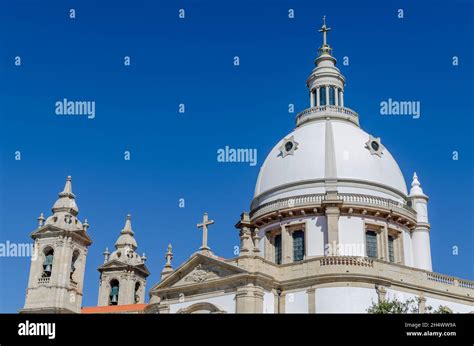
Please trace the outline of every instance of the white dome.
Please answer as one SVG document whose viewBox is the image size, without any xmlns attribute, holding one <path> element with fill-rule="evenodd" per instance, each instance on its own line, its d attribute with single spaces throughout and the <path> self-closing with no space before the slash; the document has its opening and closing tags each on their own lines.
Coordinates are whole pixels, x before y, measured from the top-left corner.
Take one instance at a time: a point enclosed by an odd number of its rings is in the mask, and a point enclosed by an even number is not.
<svg viewBox="0 0 474 346">
<path fill-rule="evenodd" d="M 381 144 L 382 155 L 376 155 L 369 150 L 366 144 L 372 137 L 357 126 L 347 121 L 331 120 L 312 121 L 297 128 L 283 139 L 275 146 L 267 157 L 260 170 L 255 189 L 256 205 L 261 204 L 271 196 L 272 200 L 288 196 L 288 190 L 300 190 L 289 195 L 302 195 L 301 188 L 303 184 L 307 193 L 324 192 L 323 180 L 330 178 L 337 179 L 337 189 L 341 192 L 341 186 L 345 186 L 347 193 L 350 186 L 360 185 L 374 190 L 375 196 L 385 190 L 396 196 L 402 197 L 407 195 L 406 183 L 397 163 L 387 149 Z M 293 153 L 285 156 L 281 152 L 282 145 L 292 137 L 297 147 Z M 315 191 L 318 187 L 318 180 L 320 191 Z"/>
</svg>

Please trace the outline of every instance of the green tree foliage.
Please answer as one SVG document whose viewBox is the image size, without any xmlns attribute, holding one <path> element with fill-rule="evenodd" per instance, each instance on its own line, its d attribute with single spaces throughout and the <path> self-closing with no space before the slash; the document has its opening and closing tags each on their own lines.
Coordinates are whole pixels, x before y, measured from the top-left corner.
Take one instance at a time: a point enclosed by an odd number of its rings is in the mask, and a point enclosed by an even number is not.
<svg viewBox="0 0 474 346">
<path fill-rule="evenodd" d="M 404 302 L 397 299 L 396 297 L 392 299 L 386 299 L 377 303 L 373 302 L 371 306 L 366 310 L 370 314 L 398 314 L 415 313 L 419 313 L 419 304 L 420 298 L 414 299 L 408 299 Z M 425 313 L 444 314 L 450 314 L 454 312 L 451 309 L 445 306 L 440 306 L 435 310 L 430 306 L 425 306 Z"/>
</svg>

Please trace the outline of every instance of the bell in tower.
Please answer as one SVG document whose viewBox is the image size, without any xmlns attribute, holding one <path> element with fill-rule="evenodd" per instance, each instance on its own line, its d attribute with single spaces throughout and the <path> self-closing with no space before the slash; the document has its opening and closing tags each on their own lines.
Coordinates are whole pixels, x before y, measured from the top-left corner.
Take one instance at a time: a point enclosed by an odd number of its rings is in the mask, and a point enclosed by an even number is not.
<svg viewBox="0 0 474 346">
<path fill-rule="evenodd" d="M 55 250 L 51 249 L 47 252 L 43 265 L 43 273 L 42 277 L 50 277 L 51 275 L 52 268 L 54 255 L 54 251 Z"/>
</svg>

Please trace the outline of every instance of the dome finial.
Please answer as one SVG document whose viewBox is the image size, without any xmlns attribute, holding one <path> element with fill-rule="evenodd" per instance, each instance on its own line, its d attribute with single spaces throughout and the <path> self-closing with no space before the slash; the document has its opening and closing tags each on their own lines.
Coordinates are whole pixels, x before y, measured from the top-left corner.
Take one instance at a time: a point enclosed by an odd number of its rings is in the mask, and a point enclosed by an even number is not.
<svg viewBox="0 0 474 346">
<path fill-rule="evenodd" d="M 326 16 L 323 16 L 323 23 L 322 27 L 317 31 L 323 33 L 323 45 L 318 49 L 319 55 L 326 54 L 324 53 L 331 55 L 332 48 L 327 44 L 327 32 L 331 30 L 331 28 L 328 28 L 326 25 Z"/>
</svg>

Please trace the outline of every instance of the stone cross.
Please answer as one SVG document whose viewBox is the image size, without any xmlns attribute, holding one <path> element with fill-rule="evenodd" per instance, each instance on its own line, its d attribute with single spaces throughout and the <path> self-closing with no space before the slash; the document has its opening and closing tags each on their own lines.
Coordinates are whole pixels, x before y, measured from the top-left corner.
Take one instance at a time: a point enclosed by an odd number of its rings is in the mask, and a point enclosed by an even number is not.
<svg viewBox="0 0 474 346">
<path fill-rule="evenodd" d="M 199 228 L 202 228 L 203 233 L 202 240 L 202 245 L 200 248 L 200 250 L 207 250 L 209 251 L 210 249 L 207 244 L 208 229 L 208 225 L 214 224 L 214 221 L 208 219 L 208 215 L 207 212 L 203 214 L 203 219 L 202 223 L 197 224 L 198 229 Z"/>
<path fill-rule="evenodd" d="M 331 30 L 331 28 L 327 28 L 326 25 L 326 16 L 323 16 L 323 25 L 320 30 L 317 31 L 323 33 L 323 45 L 326 46 L 327 44 L 327 32 Z"/>
</svg>

